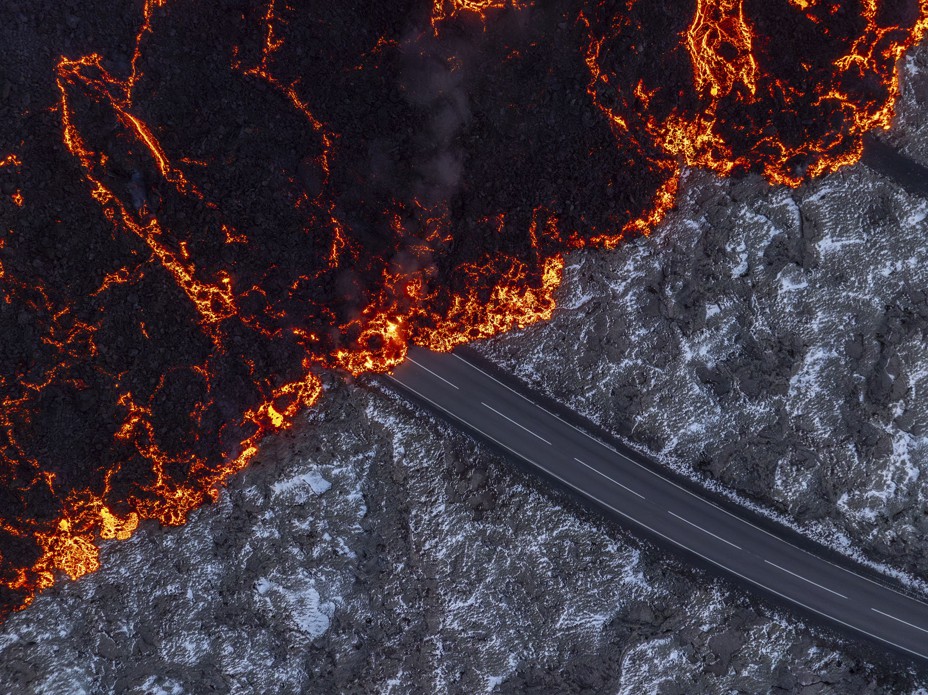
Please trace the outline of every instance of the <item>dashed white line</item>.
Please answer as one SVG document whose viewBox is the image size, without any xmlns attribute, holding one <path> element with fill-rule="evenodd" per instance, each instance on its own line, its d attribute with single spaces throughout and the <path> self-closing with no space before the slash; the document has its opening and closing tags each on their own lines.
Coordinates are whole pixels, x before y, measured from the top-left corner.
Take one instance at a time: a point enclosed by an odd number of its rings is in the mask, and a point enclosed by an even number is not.
<svg viewBox="0 0 928 695">
<path fill-rule="evenodd" d="M 827 587 L 823 586 L 798 574 L 765 559 L 765 563 L 775 567 L 780 570 L 800 579 L 819 588 L 836 595 L 847 600 L 848 597 Z"/>
<path fill-rule="evenodd" d="M 669 479 L 619 451 L 605 442 L 548 410 L 464 358 L 452 352 L 451 355 L 540 410 L 553 417 L 601 447 L 638 467 L 652 475 L 700 501 L 713 507 L 739 522 L 749 526 L 777 541 L 787 545 L 815 559 L 880 588 L 894 593 L 922 606 L 928 606 L 926 602 L 892 587 L 814 554 L 807 550 L 798 546 L 743 518 Z"/>
<path fill-rule="evenodd" d="M 414 359 L 407 354 L 406 358 L 411 362 L 434 376 L 449 385 L 458 390 L 459 390 L 459 387 L 445 378 L 435 372 L 419 362 Z"/>
<path fill-rule="evenodd" d="M 538 468 L 557 480 L 624 518 L 644 528 L 674 545 L 683 549 L 739 578 L 816 614 L 889 645 L 925 660 L 928 660 L 928 654 L 921 653 L 863 629 L 813 607 L 795 598 L 790 597 L 774 589 L 755 579 L 750 578 L 690 548 L 677 540 L 650 527 L 635 518 L 571 483 L 529 458 L 489 435 L 420 392 L 388 374 L 387 377 L 401 386 L 476 432 L 490 441 L 507 450 L 517 457 Z"/>
<path fill-rule="evenodd" d="M 871 608 L 871 610 L 896 621 L 921 631 L 922 632 L 928 633 L 928 629 L 919 626 L 908 622 L 892 615 L 879 610 L 875 608 Z"/>
<path fill-rule="evenodd" d="M 551 442 L 534 432 L 528 428 L 502 413 L 491 406 L 484 402 L 481 402 L 482 405 L 515 425 L 549 445 L 551 445 Z"/>
<path fill-rule="evenodd" d="M 743 550 L 741 547 L 712 532 L 705 529 L 698 525 L 671 511 L 667 513 L 678 519 L 719 540 L 739 550 Z"/>
<path fill-rule="evenodd" d="M 574 460 L 594 472 L 618 486 L 642 499 L 646 499 L 643 495 L 619 482 L 602 472 L 586 463 L 578 458 L 574 457 Z"/>
</svg>

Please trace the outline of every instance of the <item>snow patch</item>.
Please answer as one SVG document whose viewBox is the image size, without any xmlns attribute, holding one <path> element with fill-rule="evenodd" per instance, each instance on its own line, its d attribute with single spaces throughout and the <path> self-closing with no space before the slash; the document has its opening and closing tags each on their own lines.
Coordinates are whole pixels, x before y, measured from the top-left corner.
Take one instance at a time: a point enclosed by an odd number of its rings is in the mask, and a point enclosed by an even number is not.
<svg viewBox="0 0 928 695">
<path fill-rule="evenodd" d="M 315 496 L 321 495 L 331 488 L 331 483 L 323 477 L 319 471 L 315 469 L 272 484 L 273 494 L 289 497 L 298 504 L 305 502 L 309 497 L 310 492 Z"/>
<path fill-rule="evenodd" d="M 283 613 L 289 618 L 292 625 L 299 631 L 314 639 L 320 637 L 329 629 L 336 605 L 334 601 L 323 601 L 311 578 L 300 576 L 293 578 L 289 585 L 279 583 L 267 577 L 260 578 L 255 584 L 255 589 L 259 597 L 264 600 L 266 608 L 275 613 Z"/>
</svg>

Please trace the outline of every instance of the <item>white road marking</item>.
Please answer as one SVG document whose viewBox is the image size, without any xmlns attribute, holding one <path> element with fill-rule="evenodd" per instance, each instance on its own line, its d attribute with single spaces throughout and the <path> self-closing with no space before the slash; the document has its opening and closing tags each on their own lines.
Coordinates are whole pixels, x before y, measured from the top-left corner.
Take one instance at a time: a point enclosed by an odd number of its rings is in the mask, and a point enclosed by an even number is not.
<svg viewBox="0 0 928 695">
<path fill-rule="evenodd" d="M 551 442 L 509 417 L 484 402 L 481 402 L 482 405 L 497 414 L 514 424 L 535 437 L 551 446 Z"/>
<path fill-rule="evenodd" d="M 717 535 L 678 515 L 671 511 L 668 511 L 669 514 L 680 520 L 717 539 L 739 550 L 743 550 L 741 547 L 729 541 L 722 537 Z"/>
<path fill-rule="evenodd" d="M 908 622 L 892 615 L 879 610 L 875 608 L 871 608 L 871 610 L 885 616 L 897 621 L 910 627 L 912 627 L 923 632 L 928 633 L 928 629 L 919 626 Z"/>
<path fill-rule="evenodd" d="M 620 452 L 605 442 L 548 410 L 494 377 L 469 361 L 461 357 L 455 353 L 451 353 L 454 357 L 516 395 L 535 407 L 570 427 L 591 441 L 623 459 L 637 466 L 657 478 L 675 487 L 698 500 L 715 508 L 734 519 L 751 527 L 777 541 L 802 552 L 818 561 L 823 562 L 844 572 L 880 588 L 892 592 L 924 607 L 928 607 L 928 603 L 869 577 L 863 575 L 802 548 L 747 520 L 703 497 Z"/>
<path fill-rule="evenodd" d="M 618 486 L 642 499 L 646 499 L 643 495 L 617 481 L 593 467 L 578 458 L 574 457 L 574 460 L 594 472 Z"/>
<path fill-rule="evenodd" d="M 764 560 L 765 563 L 775 567 L 780 570 L 798 578 L 821 589 L 825 590 L 842 598 L 847 599 L 848 597 L 827 587 L 823 586 L 798 574 L 767 560 Z"/>
<path fill-rule="evenodd" d="M 555 479 L 622 517 L 696 556 L 743 580 L 807 610 L 867 636 L 925 660 L 928 660 L 928 655 L 903 646 L 839 619 L 771 588 L 759 581 L 750 578 L 692 549 L 680 542 L 656 530 L 586 491 L 570 483 L 560 476 L 484 432 L 410 386 L 387 374 L 385 376 L 461 423 L 521 459 L 545 472 Z"/>
<path fill-rule="evenodd" d="M 406 359 L 413 363 L 442 381 L 456 389 L 459 390 L 458 386 L 448 380 L 414 359 L 407 354 Z"/>
</svg>

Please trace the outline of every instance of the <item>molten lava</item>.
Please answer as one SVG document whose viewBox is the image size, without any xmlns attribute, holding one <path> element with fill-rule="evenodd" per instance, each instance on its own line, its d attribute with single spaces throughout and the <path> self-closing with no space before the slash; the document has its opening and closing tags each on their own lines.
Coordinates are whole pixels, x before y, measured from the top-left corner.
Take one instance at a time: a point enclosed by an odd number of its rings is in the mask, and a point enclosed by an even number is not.
<svg viewBox="0 0 928 695">
<path fill-rule="evenodd" d="M 541 8 L 526 0 L 405 0 L 382 7 L 342 1 L 305 10 L 269 0 L 257 8 L 234 2 L 221 11 L 192 0 L 145 0 L 131 57 L 121 62 L 104 52 L 59 58 L 48 105 L 57 125 L 55 143 L 91 221 L 68 229 L 68 210 L 42 207 L 46 235 L 24 233 L 27 215 L 44 197 L 28 189 L 29 148 L 0 156 L 3 223 L 0 227 L 0 362 L 0 616 L 26 605 L 64 573 L 73 579 L 99 568 L 98 539 L 127 539 L 145 518 L 176 526 L 254 458 L 264 435 L 280 431 L 321 397 L 323 370 L 353 374 L 388 371 L 403 360 L 410 342 L 440 351 L 550 318 L 567 250 L 589 247 L 613 248 L 626 237 L 649 233 L 673 205 L 682 167 L 705 167 L 724 175 L 754 172 L 788 187 L 859 160 L 864 132 L 889 125 L 899 90 L 896 63 L 928 28 L 928 0 L 728 0 L 569 2 Z"/>
</svg>

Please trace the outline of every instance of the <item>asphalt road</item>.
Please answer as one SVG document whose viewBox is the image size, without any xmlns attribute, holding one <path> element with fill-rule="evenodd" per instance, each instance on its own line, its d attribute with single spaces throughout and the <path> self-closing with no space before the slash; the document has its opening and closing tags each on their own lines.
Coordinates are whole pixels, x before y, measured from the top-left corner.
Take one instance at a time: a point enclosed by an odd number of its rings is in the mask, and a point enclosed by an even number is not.
<svg viewBox="0 0 928 695">
<path fill-rule="evenodd" d="M 591 434 L 576 424 L 576 417 L 555 414 L 549 401 L 514 383 L 469 353 L 439 354 L 413 347 L 407 360 L 385 381 L 420 404 L 529 467 L 548 476 L 613 517 L 662 544 L 681 551 L 691 559 L 800 612 L 852 634 L 880 644 L 915 661 L 922 668 L 928 667 L 928 605 L 892 589 L 890 579 L 884 582 L 872 576 L 872 571 L 835 560 L 834 553 L 797 537 L 793 531 L 729 505 L 723 505 L 685 484 L 614 440 Z"/>
<path fill-rule="evenodd" d="M 896 183 L 910 194 L 928 198 L 928 169 L 886 144 L 873 132 L 864 136 L 864 146 L 862 162 L 874 171 Z"/>
</svg>

